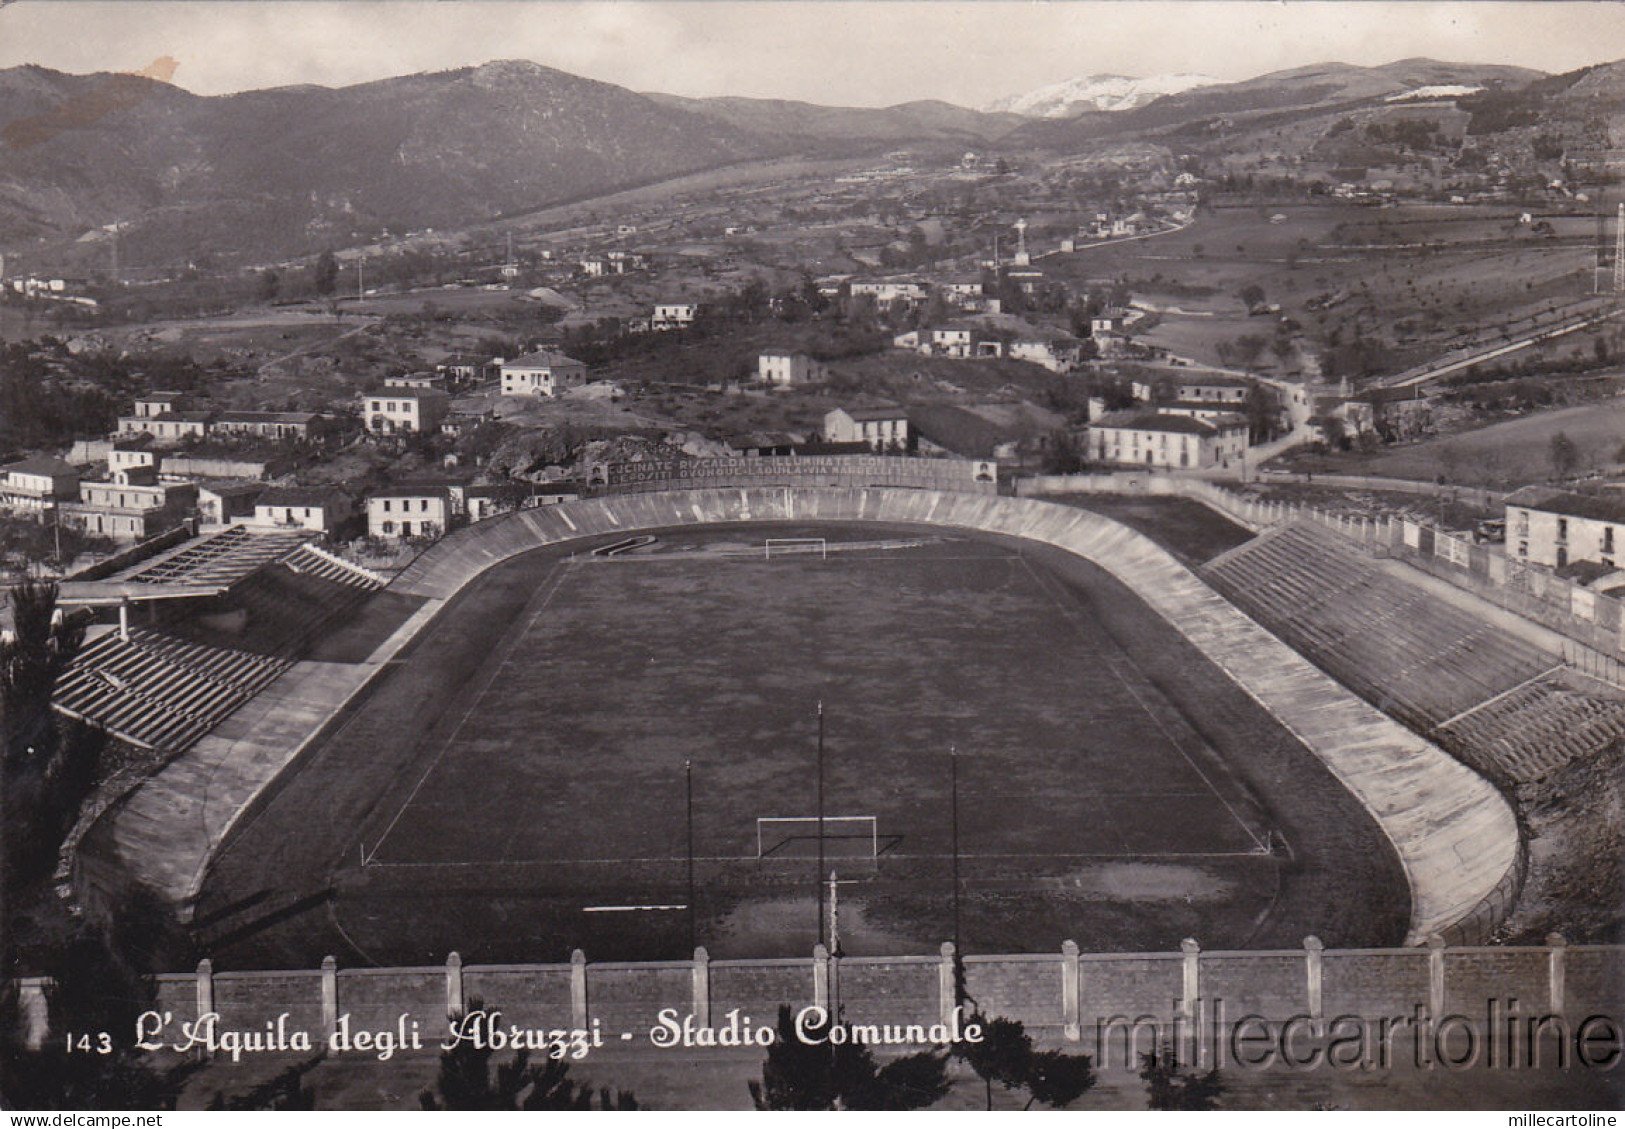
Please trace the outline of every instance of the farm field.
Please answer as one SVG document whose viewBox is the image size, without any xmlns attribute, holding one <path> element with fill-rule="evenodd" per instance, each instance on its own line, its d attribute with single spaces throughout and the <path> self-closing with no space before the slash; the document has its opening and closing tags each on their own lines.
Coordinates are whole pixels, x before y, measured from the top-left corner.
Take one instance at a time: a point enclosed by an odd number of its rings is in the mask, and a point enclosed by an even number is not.
<svg viewBox="0 0 1625 1129">
<path fill-rule="evenodd" d="M 466 589 L 223 852 L 204 887 L 199 920 L 222 919 L 250 896 L 267 912 L 211 939 L 211 950 L 236 965 L 295 966 L 339 948 L 348 962 L 431 963 L 453 949 L 477 961 L 560 960 L 578 946 L 600 960 L 681 956 L 688 942 L 684 761 L 692 762 L 697 940 L 715 956 L 804 955 L 816 937 L 816 839 L 766 828 L 759 859 L 757 817 L 815 814 L 818 702 L 824 704 L 826 815 L 876 816 L 878 859 L 865 838 L 826 841 L 827 865 L 840 873 L 841 938 L 850 954 L 919 952 L 953 935 L 953 796 L 948 749 L 958 748 L 962 939 L 980 950 L 1049 950 L 1068 937 L 1095 949 L 1167 948 L 1192 935 L 1213 947 L 1295 942 L 1307 931 L 1345 943 L 1389 943 L 1404 932 L 1405 883 L 1380 831 L 1310 753 L 1110 577 L 1071 555 L 1020 542 L 919 527 L 866 526 L 664 531 L 644 555 L 605 561 L 544 549 L 496 566 Z M 764 536 L 829 536 L 832 552 L 761 559 Z M 906 545 L 841 549 L 839 541 L 881 537 Z"/>
<path fill-rule="evenodd" d="M 1547 480 L 1554 474 L 1549 452 L 1552 438 L 1561 431 L 1579 448 L 1579 472 L 1617 468 L 1625 429 L 1625 397 L 1597 403 L 1538 413 L 1458 434 L 1371 455 L 1304 456 L 1294 461 L 1293 469 L 1337 473 L 1366 474 L 1417 480 L 1431 480 L 1441 477 L 1455 484 L 1499 489 Z"/>
<path fill-rule="evenodd" d="M 1145 340 L 1208 363 L 1218 363 L 1217 345 L 1247 333 L 1270 335 L 1278 318 L 1248 317 L 1238 292 L 1253 283 L 1316 343 L 1340 326 L 1343 338 L 1382 336 L 1390 347 L 1384 361 L 1394 372 L 1422 361 L 1485 328 L 1494 328 L 1591 296 L 1589 216 L 1553 217 L 1554 237 L 1536 236 L 1510 208 L 1428 205 L 1373 208 L 1332 201 L 1324 204 L 1225 208 L 1202 213 L 1190 227 L 1171 235 L 1092 247 L 1044 259 L 1046 272 L 1074 280 L 1124 279 L 1138 298 L 1191 312 L 1167 314 Z M 1265 371 L 1292 372 L 1296 366 L 1265 352 L 1258 363 Z M 1306 305 L 1312 298 L 1331 304 L 1320 310 Z"/>
</svg>

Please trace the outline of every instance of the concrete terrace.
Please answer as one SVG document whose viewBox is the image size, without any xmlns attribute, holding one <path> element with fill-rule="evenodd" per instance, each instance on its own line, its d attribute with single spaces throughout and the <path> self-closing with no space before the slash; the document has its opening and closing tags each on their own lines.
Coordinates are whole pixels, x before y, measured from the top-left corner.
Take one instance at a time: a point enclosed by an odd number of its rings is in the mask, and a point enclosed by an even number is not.
<svg viewBox="0 0 1625 1129">
<path fill-rule="evenodd" d="M 126 866 L 169 896 L 183 901 L 194 893 L 208 860 L 236 818 L 318 732 L 324 723 L 467 582 L 497 562 L 527 550 L 580 537 L 670 526 L 771 520 L 910 523 L 956 527 L 1035 540 L 1067 550 L 1106 568 L 1167 620 L 1320 757 L 1378 821 L 1396 848 L 1411 888 L 1410 944 L 1448 930 L 1503 890 L 1514 874 L 1519 843 L 1512 809 L 1491 785 L 1441 750 L 1363 702 L 1239 611 L 1149 539 L 1099 514 L 1044 502 L 932 491 L 777 487 L 616 496 L 531 510 L 481 522 L 446 538 L 421 556 L 393 584 L 390 590 L 430 600 L 363 664 L 335 669 L 303 662 L 137 791 L 113 819 L 113 835 Z"/>
</svg>

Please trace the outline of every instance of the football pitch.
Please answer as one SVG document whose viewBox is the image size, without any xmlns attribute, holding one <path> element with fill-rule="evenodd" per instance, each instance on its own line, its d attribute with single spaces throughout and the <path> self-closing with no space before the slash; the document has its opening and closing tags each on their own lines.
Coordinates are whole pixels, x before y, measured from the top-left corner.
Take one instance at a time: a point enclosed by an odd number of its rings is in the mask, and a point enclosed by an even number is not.
<svg viewBox="0 0 1625 1129">
<path fill-rule="evenodd" d="M 691 934 L 716 956 L 804 956 L 818 935 L 817 876 L 834 873 L 847 952 L 929 952 L 954 930 L 982 950 L 1054 949 L 1066 937 L 1097 948 L 1176 946 L 1185 934 L 1236 946 L 1292 927 L 1307 861 L 1324 835 L 1352 835 L 1370 857 L 1358 866 L 1331 866 L 1341 882 L 1379 889 L 1398 872 L 1375 830 L 1298 743 L 1111 577 L 1074 557 L 1024 542 L 927 528 L 735 528 L 661 531 L 653 543 L 613 557 L 542 550 L 496 566 L 469 585 L 350 716 L 335 724 L 315 758 L 228 850 L 221 876 L 244 864 L 245 842 L 294 812 L 350 795 L 356 818 L 325 825 L 330 916 L 350 947 L 370 961 L 429 959 L 456 948 L 469 960 L 558 960 L 580 946 L 597 960 L 682 956 Z M 1286 761 L 1304 782 L 1305 812 L 1287 813 L 1266 794 Z M 763 557 L 763 537 L 827 536 L 829 549 Z M 825 816 L 850 818 L 829 829 L 818 870 L 819 791 Z M 1338 812 L 1329 828 L 1306 825 L 1320 803 Z"/>
</svg>

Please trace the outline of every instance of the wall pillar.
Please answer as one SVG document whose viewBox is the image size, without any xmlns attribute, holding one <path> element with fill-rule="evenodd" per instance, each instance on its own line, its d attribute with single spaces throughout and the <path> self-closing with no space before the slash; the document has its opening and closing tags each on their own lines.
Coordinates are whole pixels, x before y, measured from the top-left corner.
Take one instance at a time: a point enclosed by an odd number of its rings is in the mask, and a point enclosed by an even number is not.
<svg viewBox="0 0 1625 1129">
<path fill-rule="evenodd" d="M 336 973 L 336 958 L 330 955 L 323 958 L 321 969 L 321 997 L 322 1021 L 325 1034 L 330 1036 L 337 1032 L 338 999 Z"/>
<path fill-rule="evenodd" d="M 1062 1008 L 1064 1037 L 1070 1041 L 1078 1041 L 1081 1037 L 1080 1011 L 1081 1005 L 1079 951 L 1077 943 L 1067 939 L 1062 946 Z"/>
<path fill-rule="evenodd" d="M 940 957 L 938 967 L 938 990 L 939 1018 L 945 1024 L 952 1022 L 955 1009 L 959 1003 L 955 980 L 956 948 L 952 941 L 944 941 L 940 947 Z"/>
<path fill-rule="evenodd" d="M 1180 1062 L 1199 1066 L 1197 1037 L 1196 1010 L 1200 993 L 1199 944 L 1193 939 L 1188 938 L 1181 941 L 1182 961 L 1182 992 L 1179 1004 L 1183 1046 L 1177 1048 L 1176 1053 Z"/>
<path fill-rule="evenodd" d="M 815 944 L 813 955 L 813 1003 L 828 1012 L 830 1005 L 830 961 L 829 952 L 823 942 Z"/>
<path fill-rule="evenodd" d="M 1434 934 L 1427 938 L 1429 966 L 1429 998 L 1430 1012 L 1435 1023 L 1445 1014 L 1445 968 L 1444 959 L 1446 943 L 1441 936 Z"/>
<path fill-rule="evenodd" d="M 459 953 L 453 951 L 448 956 L 446 964 L 446 1011 L 448 1017 L 461 1016 L 465 1011 L 464 986 L 462 972 L 462 961 Z"/>
<path fill-rule="evenodd" d="M 1546 940 L 1548 947 L 1548 1013 L 1554 1016 L 1563 1016 L 1566 1010 L 1566 975 L 1565 960 L 1567 943 L 1563 934 L 1554 932 L 1547 935 Z"/>
<path fill-rule="evenodd" d="M 1312 935 L 1304 937 L 1303 946 L 1305 950 L 1307 1011 L 1312 1020 L 1323 1019 L 1323 955 L 1324 945 L 1318 937 Z"/>
<path fill-rule="evenodd" d="M 119 615 L 119 637 L 122 642 L 129 642 L 130 637 L 129 630 L 129 599 L 120 600 L 118 611 Z"/>
<path fill-rule="evenodd" d="M 196 1013 L 198 1017 L 214 1012 L 214 989 L 212 971 L 212 961 L 208 958 L 203 958 L 198 963 L 196 969 L 195 995 Z"/>
<path fill-rule="evenodd" d="M 588 1007 L 586 965 L 586 959 L 582 950 L 576 948 L 571 955 L 571 977 L 570 982 L 572 1027 L 578 1030 L 585 1030 L 588 1026 Z"/>
<path fill-rule="evenodd" d="M 694 949 L 691 977 L 691 1012 L 695 1017 L 696 1026 L 710 1026 L 710 989 L 708 952 L 702 945 Z"/>
<path fill-rule="evenodd" d="M 40 1050 L 49 1034 L 49 1016 L 48 1003 L 45 990 L 47 981 L 44 977 L 28 977 L 18 980 L 18 1003 L 23 1023 L 23 1037 L 25 1046 L 30 1050 Z"/>
</svg>

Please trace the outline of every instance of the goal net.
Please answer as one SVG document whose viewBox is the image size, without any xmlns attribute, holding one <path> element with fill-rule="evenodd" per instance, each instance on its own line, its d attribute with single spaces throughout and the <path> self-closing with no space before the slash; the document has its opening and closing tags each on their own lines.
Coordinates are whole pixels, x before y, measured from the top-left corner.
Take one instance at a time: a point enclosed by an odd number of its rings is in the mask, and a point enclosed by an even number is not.
<svg viewBox="0 0 1625 1129">
<path fill-rule="evenodd" d="M 816 554 L 822 559 L 827 559 L 827 541 L 823 538 L 767 538 L 764 543 L 764 557 L 769 560 L 776 555 L 799 554 Z"/>
<path fill-rule="evenodd" d="M 757 817 L 758 858 L 816 858 L 819 845 L 819 817 Z M 831 858 L 859 858 L 872 859 L 878 857 L 878 837 L 877 816 L 825 816 L 823 820 L 823 844 L 825 856 Z"/>
</svg>

